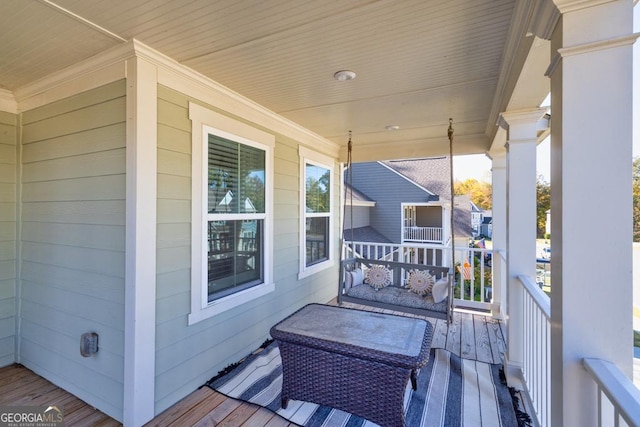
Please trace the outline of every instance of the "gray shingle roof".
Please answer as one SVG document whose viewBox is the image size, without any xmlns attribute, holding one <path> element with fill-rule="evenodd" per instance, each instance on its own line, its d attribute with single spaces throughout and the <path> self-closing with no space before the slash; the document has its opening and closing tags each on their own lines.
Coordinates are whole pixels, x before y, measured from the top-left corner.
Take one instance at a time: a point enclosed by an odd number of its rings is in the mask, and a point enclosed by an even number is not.
<svg viewBox="0 0 640 427">
<path fill-rule="evenodd" d="M 473 237 L 473 230 L 471 226 L 471 208 L 470 197 L 467 195 L 456 195 L 454 201 L 454 234 L 458 237 Z"/>
<path fill-rule="evenodd" d="M 353 236 L 353 241 L 360 242 L 370 242 L 389 243 L 393 243 L 389 239 L 384 236 L 371 226 L 365 226 L 352 229 L 344 229 L 344 239 L 347 241 L 352 241 L 352 234 Z"/>
<path fill-rule="evenodd" d="M 439 196 L 440 200 L 450 201 L 451 197 L 450 174 L 450 166 L 449 157 L 434 157 L 432 158 L 427 158 L 400 160 L 383 161 L 381 163 L 391 168 L 402 175 L 431 192 Z"/>
</svg>

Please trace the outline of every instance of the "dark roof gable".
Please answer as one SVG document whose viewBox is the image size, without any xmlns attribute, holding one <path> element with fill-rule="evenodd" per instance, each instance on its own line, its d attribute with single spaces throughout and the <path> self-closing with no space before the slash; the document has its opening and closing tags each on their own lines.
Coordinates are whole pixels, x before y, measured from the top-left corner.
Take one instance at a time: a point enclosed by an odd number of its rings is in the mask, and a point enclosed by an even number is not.
<svg viewBox="0 0 640 427">
<path fill-rule="evenodd" d="M 441 200 L 448 201 L 451 199 L 450 170 L 449 157 L 435 157 L 429 158 L 383 161 L 380 163 L 386 166 L 437 196 Z"/>
</svg>

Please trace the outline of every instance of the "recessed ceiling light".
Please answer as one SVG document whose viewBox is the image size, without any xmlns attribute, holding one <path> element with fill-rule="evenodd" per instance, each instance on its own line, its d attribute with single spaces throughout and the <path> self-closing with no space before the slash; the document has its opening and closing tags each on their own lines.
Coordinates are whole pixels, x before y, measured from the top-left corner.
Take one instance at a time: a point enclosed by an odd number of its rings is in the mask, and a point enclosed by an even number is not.
<svg viewBox="0 0 640 427">
<path fill-rule="evenodd" d="M 340 70 L 342 71 L 338 71 L 334 74 L 334 78 L 339 81 L 347 81 L 352 80 L 356 77 L 356 73 L 352 71 L 348 70 Z"/>
<path fill-rule="evenodd" d="M 400 127 L 397 125 L 388 125 L 384 128 L 388 131 L 394 131 L 399 129 Z"/>
</svg>

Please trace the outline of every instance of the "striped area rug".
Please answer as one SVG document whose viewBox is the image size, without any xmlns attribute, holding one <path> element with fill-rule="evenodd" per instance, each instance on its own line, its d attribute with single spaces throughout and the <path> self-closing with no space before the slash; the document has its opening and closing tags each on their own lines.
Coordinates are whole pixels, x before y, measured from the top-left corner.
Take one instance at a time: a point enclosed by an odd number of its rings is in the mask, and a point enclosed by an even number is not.
<svg viewBox="0 0 640 427">
<path fill-rule="evenodd" d="M 500 366 L 461 358 L 443 349 L 432 349 L 429 362 L 418 374 L 418 391 L 413 391 L 409 384 L 405 393 L 406 427 L 470 426 L 475 427 L 509 427 L 518 425 L 510 392 L 500 379 Z M 290 421 L 302 426 L 354 426 L 373 427 L 377 424 L 339 410 L 307 402 L 291 400 L 286 411 L 280 407 L 280 395 L 282 380 L 281 358 L 276 343 L 271 343 L 264 350 L 250 356 L 229 372 L 218 376 L 207 383 L 209 387 L 227 396 L 256 404 L 268 408 Z"/>
</svg>

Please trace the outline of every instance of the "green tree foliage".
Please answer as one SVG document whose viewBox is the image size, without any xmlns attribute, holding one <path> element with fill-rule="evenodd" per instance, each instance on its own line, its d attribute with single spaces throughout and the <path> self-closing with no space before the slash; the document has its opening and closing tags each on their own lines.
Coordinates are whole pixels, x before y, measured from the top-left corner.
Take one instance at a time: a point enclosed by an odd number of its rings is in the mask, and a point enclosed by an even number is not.
<svg viewBox="0 0 640 427">
<path fill-rule="evenodd" d="M 633 204 L 633 242 L 640 242 L 640 157 L 636 157 L 633 162 L 632 176 Z"/>
<path fill-rule="evenodd" d="M 321 177 L 308 177 L 306 181 L 306 206 L 307 212 L 330 212 L 330 172 L 328 169 Z"/>
<path fill-rule="evenodd" d="M 546 231 L 547 212 L 551 207 L 551 189 L 550 185 L 541 174 L 537 178 L 536 186 L 537 204 L 537 238 L 544 238 Z"/>
<path fill-rule="evenodd" d="M 481 209 L 487 210 L 492 208 L 492 187 L 490 183 L 473 179 L 468 179 L 462 182 L 456 181 L 454 184 L 454 195 L 469 195 L 472 202 Z"/>
</svg>

